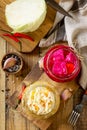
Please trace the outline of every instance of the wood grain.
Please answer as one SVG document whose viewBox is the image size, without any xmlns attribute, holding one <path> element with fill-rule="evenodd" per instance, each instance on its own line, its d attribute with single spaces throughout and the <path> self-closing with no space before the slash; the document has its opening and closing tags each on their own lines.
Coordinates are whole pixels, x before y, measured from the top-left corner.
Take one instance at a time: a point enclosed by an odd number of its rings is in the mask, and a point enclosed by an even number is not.
<svg viewBox="0 0 87 130">
<path fill-rule="evenodd" d="M 5 130 L 5 84 L 6 82 L 5 82 L 5 73 L 2 71 L 2 69 L 1 69 L 1 65 L 0 65 L 0 130 Z M 5 40 L 2 39 L 2 38 L 0 38 L 0 47 L 1 49 L 0 49 L 0 61 L 1 61 L 2 58 L 5 53 L 6 49 L 5 49 Z M 1 63 L 1 62 L 0 62 Z"/>
<path fill-rule="evenodd" d="M 22 116 L 19 112 L 15 111 L 12 109 L 7 107 L 6 110 L 6 116 L 5 113 L 5 93 L 2 94 L 2 92 L 0 92 L 0 104 L 2 100 L 2 105 L 0 111 L 0 122 L 1 120 L 0 126 L 0 130 L 5 130 L 5 126 L 6 128 L 6 130 L 41 130 L 31 122 Z M 15 90 L 17 90 L 20 83 L 29 72 L 37 61 L 39 57 L 39 50 L 37 47 L 32 53 L 28 54 L 20 54 L 23 58 L 25 65 L 24 70 L 23 70 L 21 75 L 20 76 L 10 75 L 5 75 L 3 71 L 1 69 L 0 71 L 0 75 L 2 75 L 2 78 L 0 80 L 0 91 L 1 89 L 1 85 L 5 90 L 5 85 L 6 87 L 6 89 L 10 89 L 10 91 L 8 92 L 6 92 L 6 96 L 7 98 L 11 96 Z M 61 105 L 57 116 L 54 117 L 54 120 L 50 127 L 46 130 L 70 130 L 74 129 L 66 123 L 68 115 L 69 115 L 72 109 L 73 105 L 73 97 L 67 102 L 61 102 Z M 0 39 L 0 56 L 1 60 L 6 51 L 7 52 L 13 52 L 17 51 L 12 47 L 8 43 L 6 47 L 6 42 L 2 39 Z M 72 87 L 73 86 L 75 85 L 73 81 Z M 6 81 L 5 83 L 5 79 L 6 77 Z M 67 84 L 68 86 L 70 85 L 68 84 Z M 6 123 L 5 121 L 6 119 Z M 44 127 L 43 128 L 44 130 Z"/>
<path fill-rule="evenodd" d="M 67 104 L 66 107 L 63 106 L 64 104 L 61 99 L 61 103 L 60 108 L 56 114 L 49 118 L 44 120 L 39 119 L 35 119 L 35 118 L 28 114 L 24 111 L 23 112 L 21 104 L 18 106 L 17 111 L 21 111 L 19 112 L 25 117 L 31 121 L 38 127 L 42 130 L 46 130 L 54 121 L 55 118 L 59 120 L 58 123 L 61 120 L 60 124 L 61 123 L 64 121 L 67 121 L 67 117 L 69 116 L 72 106 L 71 105 L 70 109 L 67 102 L 65 103 Z M 61 83 L 56 82 L 52 80 L 47 76 L 45 72 L 43 72 L 39 79 L 37 81 L 39 80 L 39 81 L 43 82 L 44 81 L 57 88 L 57 90 L 60 96 L 62 92 L 65 89 L 71 88 L 73 90 L 73 94 L 78 88 L 78 86 L 75 80 L 69 82 Z M 29 85 L 36 81 L 36 79 L 35 77 L 39 78 L 38 77 L 38 75 L 39 71 L 38 74 L 34 68 L 32 71 L 33 73 L 32 77 L 31 75 L 32 73 L 29 73 L 23 81 L 24 84 L 25 82 L 25 85 L 29 87 Z M 17 88 L 15 92 L 9 99 L 9 104 L 13 107 L 15 107 L 17 103 L 17 98 L 20 93 L 22 87 L 22 83 L 21 83 L 18 88 Z M 30 81 L 34 81 L 32 82 Z M 64 111 L 63 109 L 64 107 Z M 69 108 L 69 110 L 67 109 Z M 57 117 L 58 115 L 58 119 Z"/>
<path fill-rule="evenodd" d="M 14 91 L 18 89 L 19 85 L 30 71 L 37 61 L 38 61 L 39 57 L 39 51 L 40 51 L 38 47 L 31 53 L 29 54 L 19 54 L 23 57 L 24 63 L 24 68 L 20 76 L 12 75 L 5 75 L 1 68 L 0 71 L 0 105 L 1 103 L 0 112 L 0 119 L 1 123 L 0 124 L 0 130 L 41 130 L 35 125 L 34 124 L 35 122 L 33 123 L 23 116 L 18 112 L 13 110 L 12 108 L 6 107 L 6 114 L 5 111 L 5 103 L 6 103 L 5 99 L 5 95 L 6 95 L 6 99 L 10 97 L 13 93 Z M 66 102 L 63 102 L 61 99 L 61 103 L 60 108 L 57 114 L 54 118 L 54 120 L 52 124 L 51 124 L 47 130 L 75 130 L 77 129 L 73 128 L 68 124 L 67 123 L 67 119 L 69 115 L 72 110 L 73 106 L 73 95 L 72 98 Z M 0 37 L 0 62 L 3 56 L 6 52 L 15 52 L 19 53 L 13 47 L 8 44 L 2 39 Z M 76 92 L 78 85 L 76 88 L 75 86 L 75 82 L 73 81 L 70 86 L 74 87 Z M 1 92 L 2 88 L 5 89 L 10 89 L 10 91 L 6 91 L 6 93 Z M 44 75 L 44 80 L 47 80 L 48 77 L 46 78 L 43 73 L 42 78 Z M 69 86 L 70 83 L 66 83 L 66 87 Z M 43 126 L 43 130 L 45 130 L 44 124 Z M 40 121 L 39 124 L 41 123 Z"/>
<path fill-rule="evenodd" d="M 11 90 L 8 92 L 8 99 L 12 94 L 18 87 L 20 83 L 30 71 L 34 65 L 37 61 L 39 57 L 39 49 L 37 48 L 34 50 L 35 51 L 29 54 L 21 54 L 21 53 L 19 54 L 23 57 L 24 63 L 24 67 L 22 71 L 21 75 L 18 76 L 14 75 L 7 75 L 6 85 L 6 89 L 7 88 Z M 6 130 L 39 130 L 39 128 L 37 127 L 31 122 L 25 118 L 18 112 L 13 110 L 14 109 L 9 108 L 7 109 L 6 120 Z M 13 47 L 8 44 L 7 45 L 7 52 L 16 52 L 18 53 Z"/>
</svg>

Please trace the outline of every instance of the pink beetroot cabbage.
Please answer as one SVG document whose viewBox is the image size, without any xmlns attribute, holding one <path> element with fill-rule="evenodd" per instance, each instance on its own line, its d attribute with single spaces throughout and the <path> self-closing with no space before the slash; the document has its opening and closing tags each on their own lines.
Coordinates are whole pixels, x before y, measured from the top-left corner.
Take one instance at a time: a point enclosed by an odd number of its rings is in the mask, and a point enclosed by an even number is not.
<svg viewBox="0 0 87 130">
<path fill-rule="evenodd" d="M 56 76 L 65 76 L 73 72 L 75 67 L 76 59 L 75 55 L 71 52 L 67 53 L 66 57 L 64 54 L 64 50 L 62 49 L 61 49 L 57 50 L 57 51 L 53 53 L 53 62 L 54 60 L 52 68 L 52 73 Z"/>
<path fill-rule="evenodd" d="M 54 62 L 61 61 L 65 60 L 64 59 L 64 53 L 63 49 L 60 49 L 56 51 L 53 53 L 53 58 Z"/>
<path fill-rule="evenodd" d="M 65 60 L 64 62 L 62 61 L 58 62 L 56 64 L 56 61 L 53 65 L 52 69 L 52 73 L 56 76 L 62 75 L 62 76 L 67 74 L 67 69 Z"/>
<path fill-rule="evenodd" d="M 70 62 L 74 64 L 76 63 L 76 57 L 75 56 L 71 51 L 66 57 L 65 61 L 68 62 Z"/>
</svg>

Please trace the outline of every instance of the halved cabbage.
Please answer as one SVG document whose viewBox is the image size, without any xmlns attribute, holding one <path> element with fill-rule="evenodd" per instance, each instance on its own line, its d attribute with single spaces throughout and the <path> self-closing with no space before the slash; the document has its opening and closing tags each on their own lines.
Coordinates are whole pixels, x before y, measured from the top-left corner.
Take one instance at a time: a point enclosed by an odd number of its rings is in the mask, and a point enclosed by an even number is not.
<svg viewBox="0 0 87 130">
<path fill-rule="evenodd" d="M 13 2 L 8 5 L 6 5 L 5 12 L 6 19 L 7 23 L 13 30 L 13 32 L 32 32 L 38 29 L 39 27 L 43 22 L 45 19 L 47 10 L 46 12 L 46 5 L 45 0 L 17 0 Z"/>
</svg>

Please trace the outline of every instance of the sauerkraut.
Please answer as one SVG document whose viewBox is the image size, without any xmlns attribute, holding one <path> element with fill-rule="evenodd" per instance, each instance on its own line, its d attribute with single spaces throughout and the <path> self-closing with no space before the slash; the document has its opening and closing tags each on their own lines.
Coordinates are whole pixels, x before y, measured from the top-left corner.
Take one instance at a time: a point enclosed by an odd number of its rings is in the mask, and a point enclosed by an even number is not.
<svg viewBox="0 0 87 130">
<path fill-rule="evenodd" d="M 27 115 L 32 115 L 33 117 L 40 118 L 47 118 L 51 116 L 56 113 L 59 107 L 60 101 L 60 97 L 56 89 L 54 89 L 56 88 L 52 86 L 45 82 L 39 81 L 36 82 L 25 89 L 22 99 L 22 108 L 25 113 L 27 113 Z"/>
</svg>

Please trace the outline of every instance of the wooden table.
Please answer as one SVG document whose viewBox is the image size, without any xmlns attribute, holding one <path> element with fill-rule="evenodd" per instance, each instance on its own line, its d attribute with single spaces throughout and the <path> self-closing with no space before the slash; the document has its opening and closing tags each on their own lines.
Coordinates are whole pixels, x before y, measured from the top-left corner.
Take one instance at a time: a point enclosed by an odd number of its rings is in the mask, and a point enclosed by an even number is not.
<svg viewBox="0 0 87 130">
<path fill-rule="evenodd" d="M 37 61 L 40 57 L 40 54 L 41 50 L 37 47 L 32 53 L 28 54 L 20 54 L 23 58 L 25 66 L 25 67 L 20 76 L 10 75 L 5 74 L 0 67 L 0 130 L 41 130 L 37 127 L 31 122 L 25 118 L 19 113 L 11 108 L 10 108 L 6 105 L 6 101 L 12 94 L 16 89 L 20 83 L 26 76 Z M 68 116 L 70 113 L 72 109 L 73 105 L 73 95 L 68 102 L 62 103 L 58 117 L 59 118 L 55 118 L 53 124 L 46 130 L 74 130 L 73 128 L 66 123 Z M 1 38 L 0 39 L 0 63 L 4 54 L 6 54 L 8 52 L 16 52 L 16 51 L 13 47 L 8 44 L 10 43 L 6 43 L 6 41 Z"/>
</svg>

